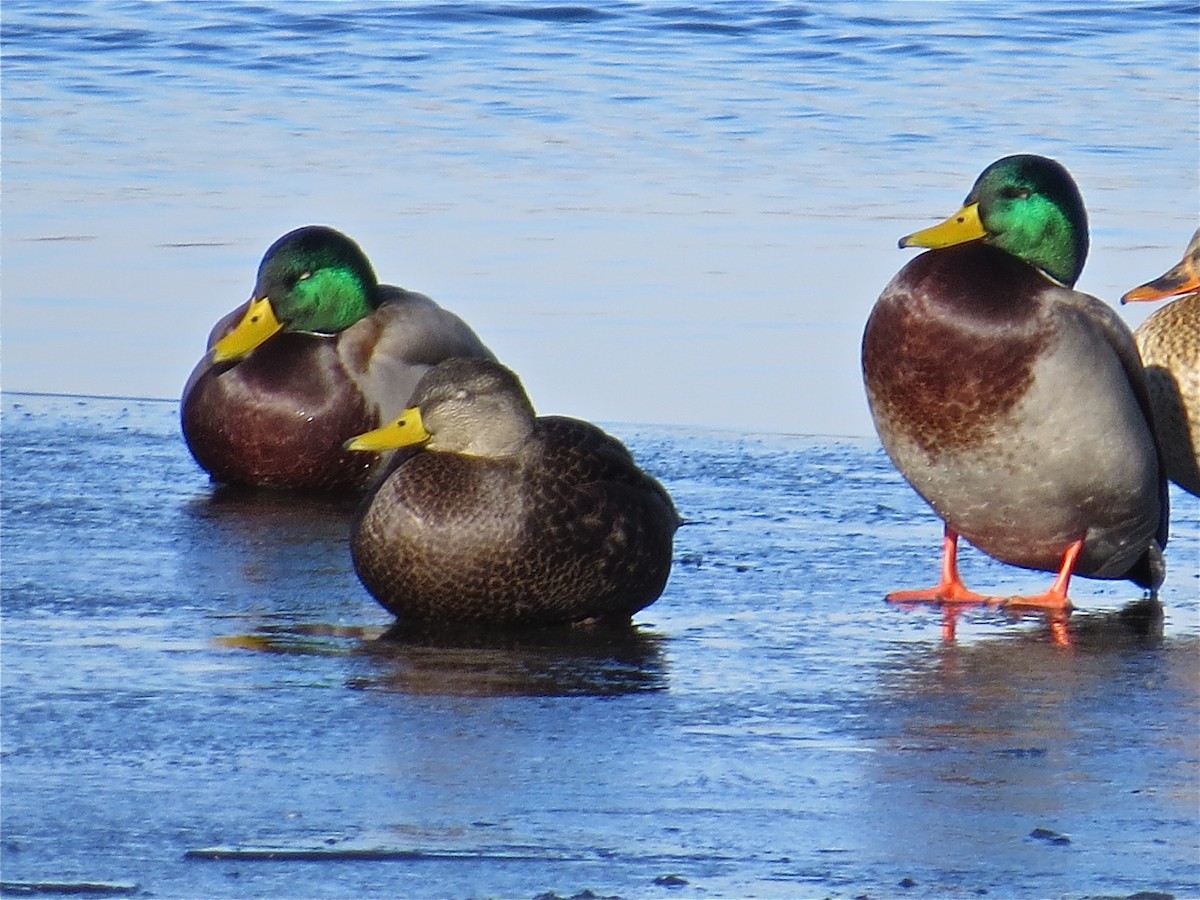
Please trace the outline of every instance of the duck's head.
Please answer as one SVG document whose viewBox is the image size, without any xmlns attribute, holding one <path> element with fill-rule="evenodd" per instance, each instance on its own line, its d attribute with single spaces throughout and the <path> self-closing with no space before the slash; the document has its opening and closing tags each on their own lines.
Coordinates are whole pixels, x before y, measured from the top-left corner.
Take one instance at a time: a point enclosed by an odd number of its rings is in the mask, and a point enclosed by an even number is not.
<svg viewBox="0 0 1200 900">
<path fill-rule="evenodd" d="M 516 455 L 534 429 L 535 412 L 517 376 L 509 369 L 491 360 L 455 358 L 438 363 L 421 377 L 410 399 L 410 407 L 391 423 L 345 442 L 345 449 L 380 452 L 408 446 L 423 445 L 426 450 L 492 458 Z"/>
<path fill-rule="evenodd" d="M 306 226 L 288 233 L 273 243 L 261 261 L 253 294 L 248 309 L 233 331 L 217 342 L 213 349 L 213 361 L 239 360 L 278 331 L 336 334 L 370 314 L 375 301 L 377 280 L 369 261 L 357 244 L 335 229 L 323 226 Z"/>
<path fill-rule="evenodd" d="M 942 248 L 972 241 L 981 241 L 1023 260 L 1064 285 L 1073 286 L 1081 272 L 1087 255 L 1089 239 L 1086 211 L 1079 190 L 1066 168 L 1056 161 L 1042 156 L 1023 154 L 1005 157 L 989 165 L 979 176 L 960 210 L 940 224 L 901 238 L 900 247 Z"/>
<path fill-rule="evenodd" d="M 1121 303 L 1140 301 L 1155 301 L 1177 296 L 1196 294 L 1200 293 L 1200 228 L 1193 235 L 1181 261 L 1171 269 L 1155 280 L 1146 283 L 1126 293 L 1121 299 Z"/>
</svg>

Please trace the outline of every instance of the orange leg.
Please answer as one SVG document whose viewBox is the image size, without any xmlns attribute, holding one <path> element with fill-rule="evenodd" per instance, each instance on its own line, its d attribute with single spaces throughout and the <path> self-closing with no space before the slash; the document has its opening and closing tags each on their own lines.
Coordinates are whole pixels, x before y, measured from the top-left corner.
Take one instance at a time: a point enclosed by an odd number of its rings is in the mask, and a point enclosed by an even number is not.
<svg viewBox="0 0 1200 900">
<path fill-rule="evenodd" d="M 1058 574 L 1048 591 L 1039 595 L 1010 597 L 1003 603 L 1007 607 L 1011 607 L 1043 610 L 1053 613 L 1069 613 L 1073 608 L 1067 594 L 1071 576 L 1078 557 L 1083 547 L 1083 539 L 1080 538 L 1068 546 L 1064 553 Z"/>
<path fill-rule="evenodd" d="M 957 567 L 957 549 L 958 535 L 947 525 L 944 532 L 942 547 L 942 557 L 940 583 L 933 588 L 892 592 L 886 596 L 887 602 L 902 603 L 976 604 L 989 602 L 991 598 L 973 592 L 966 588 L 959 575 Z M 952 636 L 953 630 L 953 623 L 949 622 L 949 629 Z M 948 627 L 944 624 L 943 631 Z"/>
</svg>

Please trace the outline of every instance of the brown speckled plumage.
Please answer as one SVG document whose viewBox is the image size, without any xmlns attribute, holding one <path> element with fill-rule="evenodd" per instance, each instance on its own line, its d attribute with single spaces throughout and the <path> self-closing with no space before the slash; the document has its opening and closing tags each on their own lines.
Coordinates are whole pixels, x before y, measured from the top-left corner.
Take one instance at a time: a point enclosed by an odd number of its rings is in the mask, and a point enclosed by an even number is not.
<svg viewBox="0 0 1200 900">
<path fill-rule="evenodd" d="M 1200 496 L 1200 293 L 1173 301 L 1150 316 L 1134 333 L 1145 364 L 1155 418 L 1162 440 L 1168 473 L 1172 480 L 1194 495 Z"/>
<path fill-rule="evenodd" d="M 366 588 L 403 623 L 447 625 L 540 625 L 590 620 L 624 621 L 659 597 L 670 573 L 673 536 L 679 521 L 668 494 L 658 482 L 640 470 L 625 447 L 592 424 L 568 418 L 538 417 L 516 451 L 497 458 L 423 449 L 396 459 L 389 473 L 364 504 L 352 538 L 353 563 Z M 493 362 L 455 361 L 436 367 L 413 394 L 427 422 L 436 423 L 438 414 L 421 401 L 424 386 L 458 364 L 506 372 Z M 512 377 L 497 390 L 522 390 Z M 489 428 L 487 420 L 468 422 L 470 428 Z"/>
<path fill-rule="evenodd" d="M 1200 497 L 1200 230 L 1196 231 L 1178 264 L 1162 276 L 1128 292 L 1121 302 L 1160 300 L 1177 297 L 1147 318 L 1135 331 L 1135 338 L 1146 369 L 1154 415 L 1163 448 L 1168 474 L 1183 489 Z"/>
</svg>

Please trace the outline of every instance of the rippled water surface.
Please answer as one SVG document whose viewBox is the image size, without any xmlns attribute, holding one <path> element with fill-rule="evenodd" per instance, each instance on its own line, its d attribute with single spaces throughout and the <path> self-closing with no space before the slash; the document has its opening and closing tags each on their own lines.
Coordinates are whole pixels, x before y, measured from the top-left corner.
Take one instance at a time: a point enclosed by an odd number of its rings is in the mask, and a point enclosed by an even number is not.
<svg viewBox="0 0 1200 900">
<path fill-rule="evenodd" d="M 426 292 L 467 318 L 504 361 L 521 373 L 542 409 L 606 421 L 746 427 L 777 432 L 870 434 L 856 361 L 862 324 L 881 288 L 911 254 L 896 249 L 896 238 L 953 212 L 984 165 L 1007 152 L 1036 152 L 1062 159 L 1081 185 L 1091 216 L 1094 250 L 1079 287 L 1110 300 L 1174 262 L 1197 222 L 1197 7 L 1195 2 L 1130 4 L 591 3 L 587 4 L 95 3 L 5 1 L 3 19 L 3 381 L 7 389 L 176 398 L 214 320 L 248 296 L 259 257 L 274 238 L 304 222 L 332 223 L 359 240 L 384 280 Z"/>
<path fill-rule="evenodd" d="M 1196 566 L 1200 504 L 1178 492 L 1163 619 L 1141 615 L 1134 586 L 1076 579 L 1071 648 L 1054 646 L 1043 623 L 980 610 L 966 615 L 955 644 L 943 644 L 935 611 L 893 609 L 880 600 L 886 590 L 933 581 L 940 528 L 872 441 L 734 434 L 673 428 L 613 428 L 672 492 L 688 523 L 678 533 L 671 583 L 628 633 L 537 633 L 518 638 L 382 639 L 390 620 L 355 580 L 348 559 L 349 505 L 213 491 L 179 440 L 176 403 L 9 395 L 3 404 L 0 671 L 3 687 L 0 872 L 5 883 L 93 884 L 169 897 L 570 897 L 589 890 L 602 897 L 1111 897 L 1200 895 L 1200 624 Z M 1002 567 L 968 551 L 962 566 L 970 583 L 1011 593 L 1045 586 L 1049 576 Z"/>
</svg>

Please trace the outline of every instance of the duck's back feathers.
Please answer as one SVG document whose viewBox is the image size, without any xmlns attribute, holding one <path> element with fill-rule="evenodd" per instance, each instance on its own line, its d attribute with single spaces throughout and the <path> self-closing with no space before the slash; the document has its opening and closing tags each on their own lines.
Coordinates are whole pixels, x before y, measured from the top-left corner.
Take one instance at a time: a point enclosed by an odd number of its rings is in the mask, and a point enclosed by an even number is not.
<svg viewBox="0 0 1200 900">
<path fill-rule="evenodd" d="M 375 314 L 351 327 L 347 332 L 360 328 L 347 343 L 346 356 L 361 371 L 368 367 L 357 361 L 362 358 L 373 359 L 402 360 L 410 366 L 429 368 L 446 359 L 461 357 L 495 359 L 471 328 L 458 316 L 442 307 L 426 295 L 390 285 L 378 285 L 378 304 Z M 411 389 L 401 401 L 407 402 Z"/>
<path fill-rule="evenodd" d="M 381 302 L 374 313 L 342 332 L 338 344 L 339 359 L 358 392 L 367 400 L 379 424 L 394 417 L 405 408 L 418 381 L 434 365 L 449 358 L 477 358 L 494 360 L 493 354 L 458 316 L 441 307 L 425 295 L 387 285 L 380 285 Z"/>
<path fill-rule="evenodd" d="M 535 421 L 535 439 L 541 446 L 540 468 L 547 472 L 556 472 L 563 483 L 612 485 L 623 484 L 652 493 L 658 493 L 666 504 L 670 504 L 669 496 L 659 483 L 640 469 L 626 446 L 592 423 L 575 418 L 560 416 L 542 416 Z"/>
</svg>

